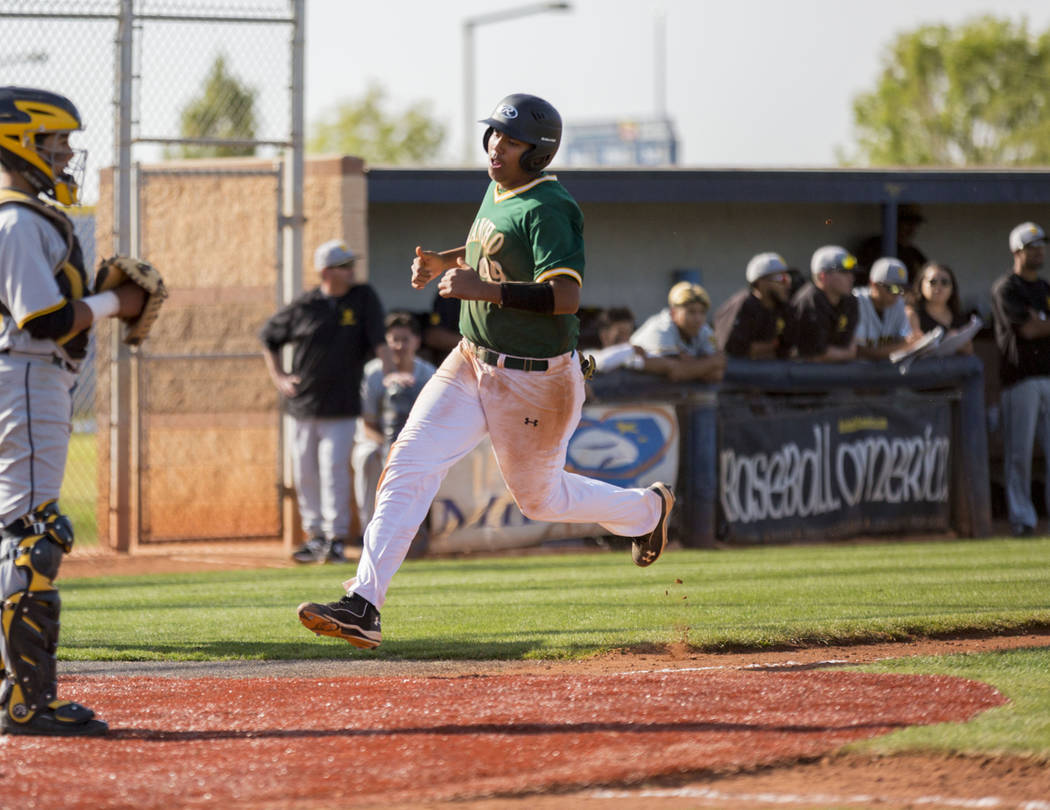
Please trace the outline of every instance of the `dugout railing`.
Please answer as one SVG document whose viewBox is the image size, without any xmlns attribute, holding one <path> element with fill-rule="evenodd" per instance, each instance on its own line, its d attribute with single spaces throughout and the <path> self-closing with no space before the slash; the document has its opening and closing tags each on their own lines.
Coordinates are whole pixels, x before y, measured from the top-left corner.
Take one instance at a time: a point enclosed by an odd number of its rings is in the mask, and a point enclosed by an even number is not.
<svg viewBox="0 0 1050 810">
<path fill-rule="evenodd" d="M 796 539 L 818 540 L 859 535 L 951 531 L 961 537 L 984 537 L 992 532 L 983 368 L 976 356 L 918 359 L 903 373 L 891 363 L 812 364 L 803 362 L 730 360 L 722 384 L 671 383 L 665 379 L 623 369 L 591 379 L 591 403 L 617 403 L 656 399 L 676 405 L 681 439 L 675 532 L 685 546 L 710 547 L 729 542 L 767 542 Z"/>
</svg>

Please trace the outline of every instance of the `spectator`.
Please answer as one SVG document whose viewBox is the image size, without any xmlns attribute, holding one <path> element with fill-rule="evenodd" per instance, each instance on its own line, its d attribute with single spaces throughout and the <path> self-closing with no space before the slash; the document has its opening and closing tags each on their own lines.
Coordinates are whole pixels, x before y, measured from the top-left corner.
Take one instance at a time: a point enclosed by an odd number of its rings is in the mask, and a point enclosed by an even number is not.
<svg viewBox="0 0 1050 810">
<path fill-rule="evenodd" d="M 433 304 L 422 328 L 422 343 L 420 354 L 434 366 L 439 366 L 448 354 L 460 341 L 459 323 L 460 299 L 442 297 L 435 292 Z"/>
<path fill-rule="evenodd" d="M 600 348 L 604 348 L 629 342 L 631 336 L 635 330 L 635 318 L 632 311 L 625 307 L 612 307 L 603 310 L 598 317 L 596 326 Z"/>
<path fill-rule="evenodd" d="M 908 272 L 904 264 L 898 259 L 884 257 L 877 260 L 871 268 L 867 287 L 854 289 L 853 294 L 858 304 L 858 321 L 856 333 L 857 355 L 860 359 L 885 360 L 894 352 L 906 346 L 912 339 L 912 329 L 908 319 L 905 301 L 903 297 L 908 281 Z"/>
<path fill-rule="evenodd" d="M 708 294 L 700 285 L 685 281 L 673 285 L 669 293 L 667 308 L 647 319 L 631 338 L 631 344 L 641 349 L 650 359 L 661 358 L 663 363 L 645 369 L 664 373 L 673 381 L 688 381 L 719 382 L 722 378 L 726 363 L 725 354 L 717 349 L 712 328 L 705 322 L 711 304 Z"/>
<path fill-rule="evenodd" d="M 901 261 L 907 269 L 909 278 L 914 279 L 927 262 L 926 255 L 912 242 L 920 226 L 926 221 L 918 206 L 913 204 L 901 204 L 897 210 L 897 240 L 895 257 Z M 882 234 L 875 234 L 864 240 L 857 250 L 858 263 L 854 280 L 855 286 L 865 286 L 869 280 L 869 271 L 877 259 L 883 255 Z"/>
<path fill-rule="evenodd" d="M 593 321 L 594 346 L 580 345 L 594 359 L 596 372 L 603 373 L 622 367 L 655 373 L 665 373 L 668 368 L 668 361 L 661 358 L 649 358 L 641 348 L 632 345 L 629 341 L 635 330 L 635 319 L 632 311 L 625 307 L 613 307 L 600 310 Z"/>
<path fill-rule="evenodd" d="M 392 372 L 392 360 L 384 338 L 382 306 L 372 286 L 355 282 L 354 268 L 357 255 L 340 240 L 331 240 L 316 248 L 315 265 L 321 276 L 320 286 L 302 294 L 271 317 L 260 332 L 267 369 L 294 424 L 294 458 L 293 471 L 303 532 L 308 539 L 291 555 L 296 562 L 345 562 L 344 548 L 350 527 L 350 460 L 355 421 L 360 412 L 360 388 L 364 364 L 373 351 Z M 280 353 L 284 345 L 294 346 L 290 372 L 283 371 Z"/>
<path fill-rule="evenodd" d="M 947 336 L 952 334 L 967 324 L 969 318 L 962 310 L 961 301 L 955 274 L 948 265 L 937 262 L 929 262 L 922 268 L 913 285 L 913 303 L 906 308 L 913 335 L 918 336 L 929 332 L 938 327 L 943 327 Z M 956 351 L 963 354 L 973 354 L 973 341 L 968 341 Z"/>
<path fill-rule="evenodd" d="M 858 319 L 857 299 L 851 295 L 853 272 L 857 259 L 842 247 L 829 245 L 819 248 L 813 255 L 811 261 L 811 280 L 798 291 L 792 300 L 794 339 L 799 358 L 814 362 L 849 362 L 856 358 L 855 332 Z"/>
<path fill-rule="evenodd" d="M 386 374 L 381 358 L 374 358 L 365 365 L 361 391 L 361 411 L 352 456 L 354 487 L 361 526 L 365 526 L 371 520 L 377 485 L 387 454 L 401 430 L 420 391 L 436 370 L 434 365 L 416 356 L 421 344 L 421 332 L 418 320 L 409 312 L 391 312 L 385 319 L 386 344 L 391 354 L 394 371 Z"/>
<path fill-rule="evenodd" d="M 1033 534 L 1038 521 L 1031 495 L 1032 451 L 1037 435 L 1041 437 L 1044 457 L 1050 459 L 1050 291 L 1050 285 L 1038 274 L 1044 263 L 1046 235 L 1041 227 L 1030 221 L 1014 227 L 1009 236 L 1009 247 L 1013 256 L 1013 270 L 996 281 L 992 289 L 992 301 L 995 337 L 1000 356 L 1000 370 L 1004 471 L 1008 517 L 1014 536 L 1027 536 Z M 1050 475 L 1047 479 L 1047 503 L 1050 503 Z"/>
<path fill-rule="evenodd" d="M 791 341 L 789 295 L 791 280 L 789 269 L 782 257 L 776 253 L 762 253 L 753 257 L 746 267 L 746 278 L 749 286 L 735 294 L 718 309 L 714 317 L 714 329 L 718 345 L 728 356 L 755 359 L 784 359 L 790 355 Z"/>
</svg>

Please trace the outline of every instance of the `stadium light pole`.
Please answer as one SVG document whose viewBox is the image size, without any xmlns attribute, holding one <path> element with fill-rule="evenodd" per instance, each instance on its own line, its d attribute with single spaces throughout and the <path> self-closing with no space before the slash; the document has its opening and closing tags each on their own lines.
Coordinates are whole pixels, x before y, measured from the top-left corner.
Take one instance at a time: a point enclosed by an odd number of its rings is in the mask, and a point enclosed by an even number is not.
<svg viewBox="0 0 1050 810">
<path fill-rule="evenodd" d="M 571 4 L 567 2 L 541 2 L 492 12 L 463 19 L 463 100 L 464 110 L 463 161 L 468 164 L 475 151 L 471 134 L 475 118 L 474 108 L 475 82 L 474 51 L 474 30 L 477 26 L 553 11 L 564 11 L 571 10 Z"/>
</svg>

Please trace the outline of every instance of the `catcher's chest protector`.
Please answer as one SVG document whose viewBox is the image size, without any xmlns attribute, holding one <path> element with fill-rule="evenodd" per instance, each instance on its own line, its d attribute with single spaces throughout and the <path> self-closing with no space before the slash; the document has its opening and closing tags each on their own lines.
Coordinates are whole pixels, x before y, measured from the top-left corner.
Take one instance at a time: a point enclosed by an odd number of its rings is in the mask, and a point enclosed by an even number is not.
<svg viewBox="0 0 1050 810">
<path fill-rule="evenodd" d="M 30 208 L 50 221 L 55 227 L 66 244 L 66 252 L 61 262 L 54 268 L 55 280 L 63 297 L 70 301 L 80 299 L 91 292 L 90 285 L 80 245 L 74 231 L 73 224 L 63 212 L 27 194 L 11 189 L 0 189 L 0 206 L 7 204 L 18 204 Z M 86 329 L 61 344 L 71 359 L 80 361 L 86 355 L 90 329 Z M 8 313 L 0 301 L 0 311 L 5 317 Z"/>
</svg>

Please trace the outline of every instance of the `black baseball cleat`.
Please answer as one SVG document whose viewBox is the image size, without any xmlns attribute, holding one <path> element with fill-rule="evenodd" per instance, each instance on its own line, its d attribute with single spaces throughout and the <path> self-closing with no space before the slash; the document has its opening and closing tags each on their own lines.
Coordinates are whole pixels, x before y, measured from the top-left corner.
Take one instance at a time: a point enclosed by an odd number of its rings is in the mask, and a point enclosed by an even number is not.
<svg viewBox="0 0 1050 810">
<path fill-rule="evenodd" d="M 369 649 L 379 646 L 381 640 L 380 613 L 368 600 L 356 594 L 348 594 L 337 602 L 322 604 L 307 602 L 300 605 L 297 610 L 300 622 L 308 629 L 320 635 L 325 635 L 343 639 L 355 647 Z"/>
<path fill-rule="evenodd" d="M 4 709 L 0 723 L 0 731 L 5 734 L 16 735 L 60 736 L 100 736 L 108 733 L 109 727 L 105 722 L 97 718 L 92 710 L 78 703 L 60 700 L 54 700 L 45 708 L 35 713 L 28 721 L 19 722 Z"/>
<path fill-rule="evenodd" d="M 341 538 L 327 539 L 321 536 L 315 536 L 306 541 L 291 554 L 292 558 L 295 562 L 305 564 L 343 563 L 348 562 L 345 553 L 345 543 Z"/>
<path fill-rule="evenodd" d="M 667 485 L 658 482 L 647 487 L 661 497 L 661 514 L 655 527 L 647 536 L 634 538 L 632 545 L 632 558 L 635 564 L 642 567 L 649 566 L 658 559 L 666 546 L 668 539 L 668 529 L 669 517 L 675 503 L 675 497 Z"/>
<path fill-rule="evenodd" d="M 318 563 L 324 559 L 320 556 L 325 546 L 325 538 L 321 536 L 313 536 L 300 545 L 291 555 L 292 559 L 297 563 L 308 564 Z"/>
</svg>

